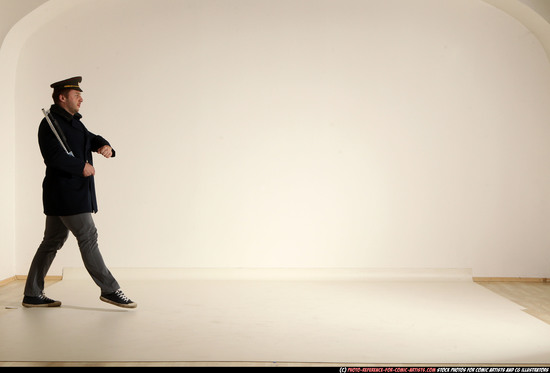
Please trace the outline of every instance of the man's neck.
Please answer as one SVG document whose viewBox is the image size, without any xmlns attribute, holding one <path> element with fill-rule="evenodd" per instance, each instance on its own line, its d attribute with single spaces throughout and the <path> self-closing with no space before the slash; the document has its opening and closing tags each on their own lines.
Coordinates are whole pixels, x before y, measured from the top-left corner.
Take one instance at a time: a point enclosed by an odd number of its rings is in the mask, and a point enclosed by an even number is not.
<svg viewBox="0 0 550 373">
<path fill-rule="evenodd" d="M 71 111 L 67 106 L 60 103 L 60 104 L 57 105 L 59 106 L 72 116 L 73 116 L 77 113 Z"/>
<path fill-rule="evenodd" d="M 58 104 L 54 104 L 53 106 L 52 104 L 52 109 L 67 120 L 71 120 L 74 116 L 75 115 L 70 114 L 62 105 Z"/>
</svg>

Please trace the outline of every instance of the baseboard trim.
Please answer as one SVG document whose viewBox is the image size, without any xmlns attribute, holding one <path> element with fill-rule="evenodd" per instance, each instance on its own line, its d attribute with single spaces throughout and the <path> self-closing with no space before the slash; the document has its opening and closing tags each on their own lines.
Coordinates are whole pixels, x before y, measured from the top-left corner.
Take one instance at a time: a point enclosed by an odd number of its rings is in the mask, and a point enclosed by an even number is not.
<svg viewBox="0 0 550 373">
<path fill-rule="evenodd" d="M 62 280 L 64 276 L 60 275 L 47 275 L 45 278 L 45 280 Z M 17 280 L 26 280 L 28 276 L 26 275 L 18 275 L 14 276 Z"/>
<path fill-rule="evenodd" d="M 8 284 L 14 281 L 22 280 L 26 280 L 27 279 L 27 275 L 16 275 L 3 280 L 0 280 L 0 286 L 3 286 Z M 56 281 L 62 280 L 63 276 L 59 275 L 54 275 L 52 276 L 47 276 L 46 275 L 45 280 Z"/>
<path fill-rule="evenodd" d="M 473 281 L 476 282 L 514 282 L 537 283 L 546 283 L 550 282 L 550 278 L 537 278 L 515 277 L 473 277 Z"/>
<path fill-rule="evenodd" d="M 7 284 L 17 280 L 16 276 L 12 276 L 12 277 L 2 280 L 0 280 L 0 286 L 2 286 L 7 285 Z"/>
<path fill-rule="evenodd" d="M 516 277 L 474 277 L 471 279 L 475 282 L 514 282 L 537 283 L 550 283 L 550 278 L 538 278 Z M 16 275 L 0 281 L 0 286 L 4 286 L 14 281 L 27 279 L 27 275 Z M 63 279 L 63 275 L 55 275 L 51 276 L 46 276 L 45 280 L 59 281 Z"/>
</svg>

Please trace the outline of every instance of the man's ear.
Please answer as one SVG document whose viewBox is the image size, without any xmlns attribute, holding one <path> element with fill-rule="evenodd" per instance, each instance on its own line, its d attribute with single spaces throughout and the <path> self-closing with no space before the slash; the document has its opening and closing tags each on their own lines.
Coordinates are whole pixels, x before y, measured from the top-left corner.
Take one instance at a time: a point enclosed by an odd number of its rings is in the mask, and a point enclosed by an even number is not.
<svg viewBox="0 0 550 373">
<path fill-rule="evenodd" d="M 64 102 L 66 101 L 66 97 L 62 94 L 59 94 L 58 97 L 60 102 Z"/>
</svg>

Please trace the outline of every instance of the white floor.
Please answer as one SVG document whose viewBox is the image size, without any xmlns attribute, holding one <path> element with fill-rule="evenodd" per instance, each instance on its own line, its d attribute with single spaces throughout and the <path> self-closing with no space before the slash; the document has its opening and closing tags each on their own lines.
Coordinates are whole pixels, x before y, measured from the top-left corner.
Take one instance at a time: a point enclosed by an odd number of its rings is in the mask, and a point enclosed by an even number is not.
<svg viewBox="0 0 550 373">
<path fill-rule="evenodd" d="M 522 311 L 518 305 L 474 283 L 467 271 L 431 272 L 324 271 L 274 270 L 239 271 L 209 270 L 113 270 L 127 295 L 139 304 L 136 310 L 126 310 L 100 302 L 97 288 L 82 269 L 65 270 L 63 280 L 47 288 L 47 295 L 63 302 L 62 308 L 40 309 L 24 309 L 19 301 L 1 306 L 11 310 L 0 314 L 0 361 L 43 362 L 217 362 L 374 364 L 470 364 L 525 364 L 550 365 L 550 326 Z"/>
</svg>

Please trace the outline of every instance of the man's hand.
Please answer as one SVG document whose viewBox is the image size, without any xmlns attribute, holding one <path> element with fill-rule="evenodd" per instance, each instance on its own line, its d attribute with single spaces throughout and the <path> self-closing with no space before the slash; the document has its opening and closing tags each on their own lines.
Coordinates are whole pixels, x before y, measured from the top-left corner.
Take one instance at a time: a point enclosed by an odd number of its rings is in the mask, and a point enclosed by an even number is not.
<svg viewBox="0 0 550 373">
<path fill-rule="evenodd" d="M 95 171 L 94 167 L 91 164 L 87 163 L 86 163 L 84 168 L 83 171 L 83 176 L 86 177 L 92 176 L 95 175 Z"/>
<path fill-rule="evenodd" d="M 103 147 L 99 148 L 97 152 L 102 155 L 106 158 L 110 158 L 112 155 L 112 148 L 108 145 L 104 145 Z"/>
</svg>

